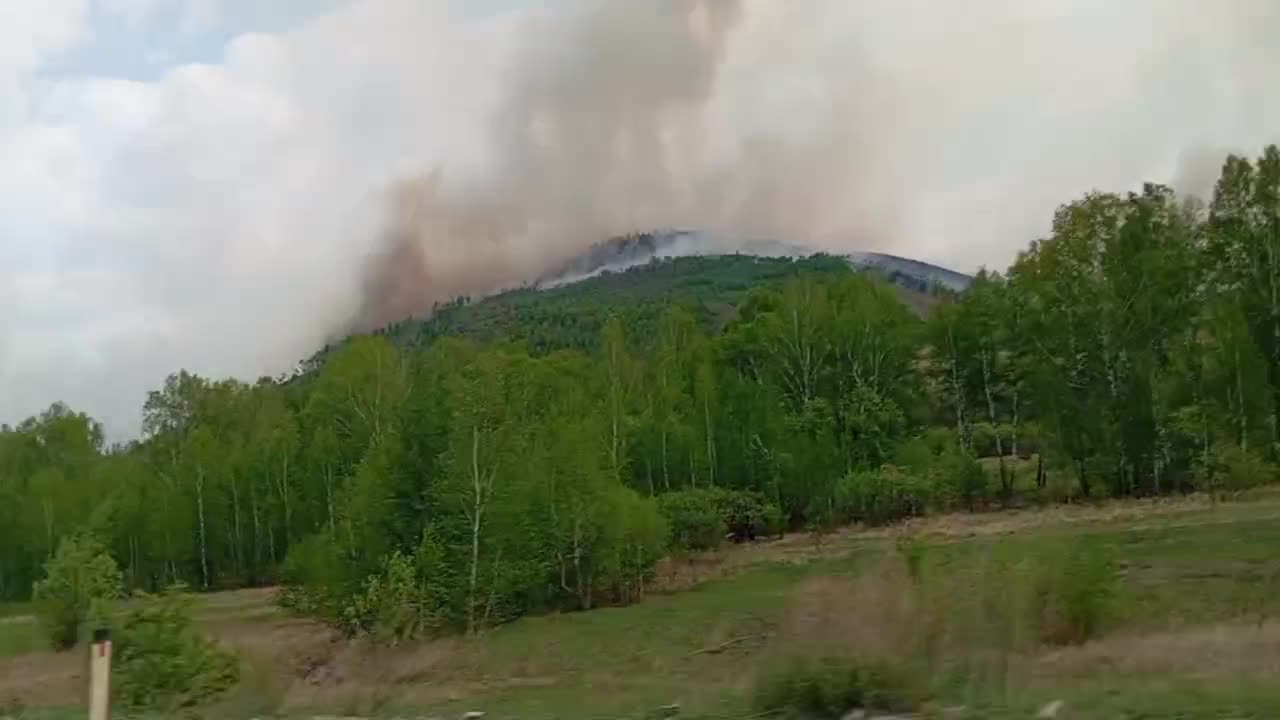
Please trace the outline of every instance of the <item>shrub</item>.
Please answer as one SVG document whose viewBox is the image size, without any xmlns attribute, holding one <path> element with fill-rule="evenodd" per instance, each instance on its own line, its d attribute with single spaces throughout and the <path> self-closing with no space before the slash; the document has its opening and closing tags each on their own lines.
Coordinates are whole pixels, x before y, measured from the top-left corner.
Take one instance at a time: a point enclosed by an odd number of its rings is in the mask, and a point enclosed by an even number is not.
<svg viewBox="0 0 1280 720">
<path fill-rule="evenodd" d="M 1257 454 L 1230 443 L 1216 449 L 1216 461 L 1214 471 L 1216 476 L 1215 489 L 1225 493 L 1238 493 L 1251 488 L 1274 482 L 1276 475 L 1276 467 Z"/>
<path fill-rule="evenodd" d="M 202 704 L 211 700 L 235 685 L 239 679 L 239 663 L 234 653 L 217 645 L 194 628 L 191 613 L 191 598 L 179 586 L 158 597 L 143 596 L 140 606 L 128 614 L 115 641 L 116 655 L 115 683 L 118 700 L 130 710 L 152 709 L 169 712 Z"/>
<path fill-rule="evenodd" d="M 343 612 L 343 623 L 350 633 L 368 636 L 378 641 L 393 645 L 401 641 L 420 638 L 439 628 L 441 624 L 441 612 L 435 600 L 417 575 L 414 557 L 395 550 L 385 561 L 381 572 L 368 577 L 361 592 L 353 596 Z"/>
<path fill-rule="evenodd" d="M 758 492 L 727 490 L 718 492 L 718 505 L 726 528 L 736 541 L 752 540 L 775 532 L 780 523 L 781 513 Z"/>
<path fill-rule="evenodd" d="M 792 715 L 810 718 L 841 718 L 852 710 L 861 708 L 894 712 L 908 712 L 919 706 L 925 696 L 920 680 L 902 667 L 885 662 L 860 662 L 846 657 L 797 657 L 773 672 L 765 672 L 757 681 L 755 692 L 755 705 L 763 713 Z"/>
<path fill-rule="evenodd" d="M 284 586 L 277 598 L 278 603 L 287 610 L 341 625 L 342 613 L 350 597 L 353 584 L 349 579 L 349 562 L 326 534 L 315 534 L 290 547 L 281 569 Z"/>
<path fill-rule="evenodd" d="M 704 489 L 676 491 L 659 497 L 659 508 L 668 521 L 672 548 L 685 550 L 705 550 L 717 548 L 727 532 L 727 528 L 716 492 Z"/>
<path fill-rule="evenodd" d="M 786 529 L 786 520 L 782 511 L 777 505 L 771 503 L 766 505 L 763 514 L 763 521 L 764 533 L 769 537 L 781 537 Z"/>
<path fill-rule="evenodd" d="M 961 506 L 971 510 L 986 500 L 990 492 L 988 475 L 973 453 L 962 448 L 952 430 L 933 429 L 923 436 L 902 442 L 895 451 L 895 465 L 906 470 L 922 481 L 918 487 L 924 493 L 917 499 L 931 510 L 935 506 L 945 508 Z"/>
<path fill-rule="evenodd" d="M 990 494 L 989 476 L 977 459 L 957 447 L 943 452 L 938 458 L 930 474 L 941 493 L 945 494 L 951 504 L 959 504 L 971 511 L 978 505 L 986 501 Z"/>
<path fill-rule="evenodd" d="M 56 553 L 45 565 L 46 577 L 33 585 L 33 593 L 37 614 L 54 649 L 64 650 L 75 646 L 83 625 L 106 616 L 110 602 L 118 598 L 122 583 L 122 575 L 115 562 L 101 545 L 89 535 L 74 535 L 66 538 L 60 543 Z"/>
<path fill-rule="evenodd" d="M 1118 587 L 1115 565 L 1107 548 L 1091 538 L 1083 538 L 1049 551 L 1042 556 L 1036 591 L 1041 640 L 1054 644 L 1081 643 L 1096 636 L 1112 614 Z"/>
<path fill-rule="evenodd" d="M 620 603 L 634 602 L 644 596 L 646 581 L 651 577 L 656 562 L 665 554 L 669 535 L 667 523 L 654 500 L 640 496 L 632 490 L 620 487 L 612 490 L 608 495 L 612 512 L 604 514 L 598 534 L 598 539 L 590 554 L 591 573 L 597 597 Z"/>
<path fill-rule="evenodd" d="M 738 541 L 754 540 L 758 537 L 780 534 L 783 521 L 780 509 L 768 502 L 764 495 L 753 491 L 731 490 L 720 488 L 704 488 L 679 491 L 660 496 L 660 509 L 668 522 L 671 534 L 671 547 L 679 549 L 697 550 L 714 549 L 728 534 Z"/>
<path fill-rule="evenodd" d="M 928 480 L 907 468 L 895 465 L 884 465 L 879 470 L 855 472 L 841 479 L 837 484 L 834 495 L 835 512 L 845 521 L 859 521 L 871 524 L 883 524 L 924 513 L 932 502 L 933 493 Z"/>
</svg>

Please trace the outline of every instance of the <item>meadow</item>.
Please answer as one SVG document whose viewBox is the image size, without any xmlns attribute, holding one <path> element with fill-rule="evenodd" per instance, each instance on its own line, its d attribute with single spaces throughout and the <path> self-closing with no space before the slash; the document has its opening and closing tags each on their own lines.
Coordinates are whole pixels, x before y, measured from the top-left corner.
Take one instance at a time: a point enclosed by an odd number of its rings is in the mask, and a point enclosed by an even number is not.
<svg viewBox="0 0 1280 720">
<path fill-rule="evenodd" d="M 718 717 L 761 717 L 760 693 L 769 678 L 808 657 L 857 657 L 901 668 L 917 677 L 913 709 L 922 717 L 1028 717 L 1058 701 L 1061 717 L 1196 718 L 1280 717 L 1280 689 L 1272 681 L 1280 663 L 1280 495 L 1268 491 L 1226 503 L 1201 496 L 924 518 L 887 528 L 805 534 L 668 560 L 659 568 L 659 591 L 637 605 L 518 619 L 473 638 L 456 637 L 383 648 L 339 637 L 329 629 L 278 610 L 269 588 L 202 595 L 197 614 L 202 627 L 239 651 L 248 670 L 241 687 L 219 705 L 201 711 L 208 717 L 317 716 L 448 717 L 479 710 L 493 718 Z M 83 683 L 82 654 L 45 652 L 27 606 L 0 609 L 0 713 L 18 717 L 75 717 Z M 1059 565 L 1065 548 L 1085 547 L 1105 558 L 1105 591 L 1088 638 L 1053 638 L 1023 612 L 1034 591 L 1029 578 L 1072 574 Z"/>
</svg>

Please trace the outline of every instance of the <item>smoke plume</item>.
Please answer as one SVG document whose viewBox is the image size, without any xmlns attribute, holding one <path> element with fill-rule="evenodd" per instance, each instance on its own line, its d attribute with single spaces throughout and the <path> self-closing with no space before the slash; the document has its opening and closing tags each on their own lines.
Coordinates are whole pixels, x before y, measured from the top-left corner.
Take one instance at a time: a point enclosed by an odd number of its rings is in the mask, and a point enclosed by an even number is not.
<svg viewBox="0 0 1280 720">
<path fill-rule="evenodd" d="M 1207 193 L 1226 151 L 1256 155 L 1265 143 L 1280 141 L 1280 4 L 1272 0 L 560 0 L 328 0 L 301 2 L 218 2 L 222 26 L 206 31 L 166 26 L 205 0 L 136 3 L 44 0 L 17 4 L 0 31 L 0 342 L 0 422 L 17 422 L 59 399 L 104 420 L 113 438 L 135 434 L 144 395 L 180 367 L 210 377 L 279 375 L 336 336 L 430 311 L 434 302 L 530 282 L 608 236 L 665 228 L 702 231 L 679 240 L 689 251 L 768 247 L 768 241 L 837 252 L 884 251 L 966 271 L 1004 267 L 1018 250 L 1047 231 L 1056 206 L 1092 189 L 1126 191 L 1149 181 L 1173 181 L 1181 192 Z"/>
<path fill-rule="evenodd" d="M 498 160 L 481 182 L 452 184 L 443 170 L 403 181 L 390 192 L 388 229 L 368 266 L 355 327 L 366 329 L 429 310 L 433 303 L 466 293 L 483 293 L 527 281 L 605 237 L 661 227 L 697 227 L 713 238 L 787 235 L 810 240 L 824 220 L 837 219 L 832 203 L 859 204 L 850 182 L 876 166 L 869 151 L 862 158 L 848 129 L 863 120 L 853 96 L 835 98 L 814 132 L 801 142 L 762 132 L 734 138 L 717 125 L 712 105 L 727 50 L 744 15 L 740 0 L 657 0 L 650 2 L 582 3 L 572 11 L 531 16 L 521 34 L 527 43 L 504 79 L 508 91 L 491 126 L 489 142 Z M 851 215 L 884 229 L 887 207 L 864 207 Z M 844 224 L 837 228 L 855 241 L 863 228 Z"/>
</svg>

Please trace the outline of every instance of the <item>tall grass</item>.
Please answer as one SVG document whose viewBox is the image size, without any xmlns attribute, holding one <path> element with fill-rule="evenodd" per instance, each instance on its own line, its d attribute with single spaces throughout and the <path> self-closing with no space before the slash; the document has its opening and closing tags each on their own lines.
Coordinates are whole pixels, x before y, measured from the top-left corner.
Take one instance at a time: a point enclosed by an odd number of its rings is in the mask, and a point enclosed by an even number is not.
<svg viewBox="0 0 1280 720">
<path fill-rule="evenodd" d="M 811 717 L 840 717 L 853 708 L 890 711 L 917 710 L 932 696 L 964 697 L 976 702 L 1002 701 L 1019 682 L 1025 660 L 1047 645 L 1080 643 L 1106 631 L 1118 599 L 1116 570 L 1105 547 L 1086 537 L 1047 539 L 1028 544 L 995 540 L 962 552 L 954 545 L 930 545 L 910 536 L 902 538 L 890 552 L 855 577 L 825 577 L 808 581 L 797 590 L 769 664 L 758 672 L 755 698 L 759 709 Z"/>
</svg>

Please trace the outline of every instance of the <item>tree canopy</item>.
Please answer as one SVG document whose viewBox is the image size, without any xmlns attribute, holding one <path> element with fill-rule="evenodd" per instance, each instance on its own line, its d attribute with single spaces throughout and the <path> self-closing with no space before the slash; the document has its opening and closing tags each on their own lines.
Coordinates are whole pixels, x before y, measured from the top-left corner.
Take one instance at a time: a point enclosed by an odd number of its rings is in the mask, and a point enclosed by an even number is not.
<svg viewBox="0 0 1280 720">
<path fill-rule="evenodd" d="M 708 515 L 698 503 L 762 503 L 784 528 L 851 521 L 882 522 L 932 510 L 1069 497 L 1135 496 L 1201 490 L 1220 492 L 1271 479 L 1280 450 L 1280 151 L 1272 145 L 1256 160 L 1228 157 L 1210 203 L 1181 199 L 1169 188 L 1151 184 L 1130 193 L 1092 192 L 1057 209 L 1049 235 L 1031 243 L 1005 272 L 981 272 L 965 294 L 935 293 L 924 318 L 903 303 L 903 290 L 824 255 L 799 261 L 731 256 L 673 259 L 555 289 L 528 289 L 440 306 L 429 320 L 406 322 L 326 348 L 289 381 L 214 380 L 179 371 L 145 399 L 142 438 L 107 448 L 99 423 L 58 403 L 0 436 L 0 598 L 26 598 L 62 539 L 88 533 L 110 551 L 128 588 L 153 590 L 179 581 L 204 590 L 284 582 L 312 589 L 294 602 L 359 627 L 397 607 L 419 607 L 432 626 L 473 629 L 533 611 L 635 601 L 642 596 L 654 562 Z M 1015 468 L 1028 457 L 1039 466 L 1031 486 L 1020 484 Z M 991 457 L 991 480 L 977 463 Z"/>
</svg>

